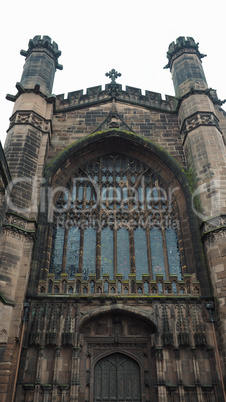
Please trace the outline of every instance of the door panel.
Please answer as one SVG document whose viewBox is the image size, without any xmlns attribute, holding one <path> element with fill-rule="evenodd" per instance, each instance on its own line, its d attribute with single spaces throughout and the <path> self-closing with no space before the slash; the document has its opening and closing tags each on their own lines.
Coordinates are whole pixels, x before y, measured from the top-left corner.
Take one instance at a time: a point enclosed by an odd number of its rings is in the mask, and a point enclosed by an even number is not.
<svg viewBox="0 0 226 402">
<path fill-rule="evenodd" d="M 138 364 L 134 360 L 129 357 L 119 353 L 115 353 L 102 359 L 95 365 L 94 402 L 141 402 L 140 379 L 140 372 Z"/>
</svg>

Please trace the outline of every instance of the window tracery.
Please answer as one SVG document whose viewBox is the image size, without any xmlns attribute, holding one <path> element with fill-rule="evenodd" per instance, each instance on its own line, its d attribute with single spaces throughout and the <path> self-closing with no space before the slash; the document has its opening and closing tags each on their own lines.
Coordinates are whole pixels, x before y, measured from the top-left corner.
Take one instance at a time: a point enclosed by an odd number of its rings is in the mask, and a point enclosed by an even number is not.
<svg viewBox="0 0 226 402">
<path fill-rule="evenodd" d="M 177 275 L 178 280 L 182 280 L 180 257 L 178 245 L 178 234 L 179 224 L 175 216 L 174 201 L 169 189 L 161 181 L 158 174 L 144 163 L 135 159 L 116 153 L 111 153 L 85 163 L 73 176 L 65 189 L 61 194 L 54 208 L 52 251 L 49 272 L 55 274 L 55 278 L 59 279 L 61 273 L 67 273 L 69 279 L 74 278 L 76 273 L 82 273 L 82 278 L 87 280 L 91 274 L 95 274 L 97 278 L 103 279 L 103 275 L 108 274 L 110 280 L 115 279 L 116 274 L 122 274 L 123 280 L 127 280 L 130 274 L 136 274 L 136 279 L 141 280 L 143 274 L 149 274 L 151 279 L 155 280 L 157 274 L 161 274 L 165 280 L 169 280 L 169 274 Z"/>
</svg>

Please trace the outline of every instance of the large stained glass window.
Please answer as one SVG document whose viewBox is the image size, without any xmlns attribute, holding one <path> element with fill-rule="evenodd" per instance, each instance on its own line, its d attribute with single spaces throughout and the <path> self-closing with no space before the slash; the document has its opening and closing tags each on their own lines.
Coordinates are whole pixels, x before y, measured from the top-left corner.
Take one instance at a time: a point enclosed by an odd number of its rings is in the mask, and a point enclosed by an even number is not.
<svg viewBox="0 0 226 402">
<path fill-rule="evenodd" d="M 71 279 L 78 273 L 82 274 L 82 279 L 88 279 L 90 274 L 95 274 L 98 280 L 107 274 L 110 280 L 115 279 L 116 274 L 121 274 L 124 280 L 128 280 L 129 274 L 136 275 L 137 280 L 141 280 L 143 274 L 149 274 L 151 279 L 155 280 L 156 276 L 160 274 L 168 281 L 170 274 L 177 275 L 178 279 L 182 279 L 180 257 L 178 245 L 178 232 L 179 226 L 173 207 L 173 198 L 166 184 L 162 183 L 157 173 L 140 161 L 116 153 L 112 153 L 87 162 L 71 177 L 70 182 L 66 184 L 65 191 L 61 187 L 61 194 L 54 208 L 52 246 L 52 251 L 49 271 L 59 278 L 61 272 L 67 273 Z"/>
</svg>

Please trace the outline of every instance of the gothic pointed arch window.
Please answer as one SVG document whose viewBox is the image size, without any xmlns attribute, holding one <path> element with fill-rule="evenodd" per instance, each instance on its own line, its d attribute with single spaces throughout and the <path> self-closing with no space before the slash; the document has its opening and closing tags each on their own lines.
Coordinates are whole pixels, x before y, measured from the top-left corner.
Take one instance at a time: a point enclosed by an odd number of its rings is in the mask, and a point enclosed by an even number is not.
<svg viewBox="0 0 226 402">
<path fill-rule="evenodd" d="M 157 172 L 138 159 L 113 152 L 106 155 L 95 158 L 83 164 L 72 176 L 56 202 L 54 210 L 53 225 L 52 249 L 49 272 L 54 273 L 57 280 L 63 272 L 67 273 L 69 278 L 74 278 L 76 273 L 82 274 L 82 278 L 87 280 L 90 274 L 101 280 L 106 273 L 111 281 L 116 278 L 116 274 L 122 274 L 122 279 L 127 280 L 130 274 L 135 274 L 137 280 L 141 280 L 143 274 L 150 275 L 151 279 L 156 280 L 156 275 L 161 274 L 165 280 L 169 280 L 170 274 L 174 274 L 181 281 L 181 258 L 178 245 L 179 223 L 177 216 L 176 204 L 170 191 Z"/>
</svg>

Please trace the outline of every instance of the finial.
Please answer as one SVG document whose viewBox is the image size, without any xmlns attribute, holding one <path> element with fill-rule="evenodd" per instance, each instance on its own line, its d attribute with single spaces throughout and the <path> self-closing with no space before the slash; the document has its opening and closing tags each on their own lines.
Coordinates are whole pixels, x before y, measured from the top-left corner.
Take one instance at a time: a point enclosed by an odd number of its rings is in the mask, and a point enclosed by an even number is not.
<svg viewBox="0 0 226 402">
<path fill-rule="evenodd" d="M 121 73 L 119 73 L 114 69 L 112 69 L 112 70 L 105 74 L 105 75 L 111 79 L 111 84 L 115 84 L 116 83 L 116 79 L 121 76 Z"/>
</svg>

